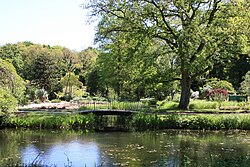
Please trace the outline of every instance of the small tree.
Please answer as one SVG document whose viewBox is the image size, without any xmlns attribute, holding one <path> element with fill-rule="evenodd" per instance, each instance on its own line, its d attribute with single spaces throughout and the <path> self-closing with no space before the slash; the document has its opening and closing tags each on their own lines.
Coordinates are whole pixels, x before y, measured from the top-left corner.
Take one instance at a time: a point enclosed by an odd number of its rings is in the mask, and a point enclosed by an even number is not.
<svg viewBox="0 0 250 167">
<path fill-rule="evenodd" d="M 69 98 L 69 99 L 73 97 L 73 90 L 74 86 L 82 88 L 81 87 L 83 86 L 81 82 L 79 80 L 79 76 L 75 75 L 73 72 L 70 72 L 66 73 L 66 74 L 63 78 L 62 77 L 60 82 L 64 87 L 64 96 L 70 97 Z"/>
<path fill-rule="evenodd" d="M 250 96 L 250 71 L 248 71 L 243 78 L 244 78 L 244 80 L 241 84 L 240 91 L 244 94 L 248 96 Z"/>
</svg>

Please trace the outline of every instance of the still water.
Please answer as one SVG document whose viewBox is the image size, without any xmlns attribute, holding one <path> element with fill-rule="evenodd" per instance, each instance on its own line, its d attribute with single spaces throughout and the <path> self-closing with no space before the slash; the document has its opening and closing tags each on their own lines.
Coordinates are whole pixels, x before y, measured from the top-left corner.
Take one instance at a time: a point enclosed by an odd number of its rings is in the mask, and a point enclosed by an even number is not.
<svg viewBox="0 0 250 167">
<path fill-rule="evenodd" d="M 246 131 L 209 132 L 193 131 L 180 131 L 176 130 L 153 132 L 139 132 L 127 133 L 123 132 L 91 133 L 84 133 L 80 131 L 50 131 L 28 130 L 0 130 L 0 166 L 7 161 L 18 161 L 24 163 L 31 163 L 34 161 L 49 165 L 55 165 L 59 167 L 69 166 L 80 167 L 105 166 L 109 167 L 116 166 L 128 166 L 132 167 L 143 166 L 167 166 L 171 167 L 176 166 L 216 166 L 220 167 L 225 166 L 244 166 L 250 166 L 250 132 Z"/>
</svg>

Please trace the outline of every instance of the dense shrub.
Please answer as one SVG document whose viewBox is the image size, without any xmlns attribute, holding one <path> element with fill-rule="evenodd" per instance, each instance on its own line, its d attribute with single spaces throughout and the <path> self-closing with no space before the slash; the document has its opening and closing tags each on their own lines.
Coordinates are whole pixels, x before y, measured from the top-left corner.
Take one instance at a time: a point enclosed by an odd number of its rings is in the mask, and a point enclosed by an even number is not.
<svg viewBox="0 0 250 167">
<path fill-rule="evenodd" d="M 227 90 L 223 89 L 213 89 L 209 91 L 207 95 L 207 96 L 210 100 L 219 101 L 219 102 L 224 101 L 228 98 L 228 94 Z"/>
<path fill-rule="evenodd" d="M 10 90 L 2 88 L 0 88 L 0 116 L 1 114 L 1 113 L 5 113 L 6 115 L 6 113 L 15 111 L 17 107 L 18 101 L 11 93 Z"/>
<path fill-rule="evenodd" d="M 236 92 L 232 84 L 229 82 L 225 80 L 220 80 L 216 78 L 213 78 L 211 79 L 206 83 L 205 87 L 209 86 L 213 89 L 222 89 L 227 90 L 228 93 L 232 94 L 236 93 Z"/>
<path fill-rule="evenodd" d="M 17 105 L 16 101 L 18 101 L 20 103 L 24 101 L 23 98 L 25 87 L 25 83 L 21 77 L 17 74 L 16 70 L 12 64 L 0 58 L 0 88 L 2 89 L 0 93 L 1 93 L 0 103 L 2 103 L 2 108 L 3 106 L 6 113 L 7 111 L 6 106 L 8 109 L 8 104 L 9 106 L 10 112 L 16 104 Z M 7 101 L 10 101 L 9 105 L 8 103 L 7 105 Z M 12 103 L 10 99 L 14 100 L 13 101 L 13 103 Z"/>
<path fill-rule="evenodd" d="M 28 85 L 26 89 L 26 92 L 25 93 L 28 99 L 33 102 L 37 97 L 37 93 L 38 89 L 36 87 L 29 85 Z"/>
</svg>

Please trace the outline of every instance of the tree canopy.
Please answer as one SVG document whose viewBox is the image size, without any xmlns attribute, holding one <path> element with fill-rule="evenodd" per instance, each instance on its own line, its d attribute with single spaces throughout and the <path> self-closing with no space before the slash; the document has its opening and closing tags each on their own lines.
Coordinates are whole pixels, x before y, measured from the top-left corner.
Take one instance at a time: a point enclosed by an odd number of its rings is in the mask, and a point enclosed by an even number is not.
<svg viewBox="0 0 250 167">
<path fill-rule="evenodd" d="M 100 45 L 114 43 L 114 38 L 119 38 L 124 36 L 124 34 L 128 36 L 127 41 L 142 41 L 144 36 L 157 41 L 161 41 L 161 47 L 164 47 L 165 52 L 161 53 L 173 57 L 176 67 L 180 75 L 171 79 L 179 79 L 181 82 L 181 97 L 179 105 L 179 109 L 188 109 L 191 85 L 194 80 L 205 74 L 214 68 L 222 64 L 230 63 L 230 60 L 241 53 L 248 51 L 249 41 L 248 22 L 246 21 L 249 17 L 249 6 L 246 0 L 239 1 L 231 0 L 168 0 L 170 1 L 142 0 L 137 1 L 129 0 L 107 1 L 105 0 L 91 0 L 85 7 L 92 10 L 90 16 L 91 18 L 102 16 L 98 26 L 98 30 L 96 40 L 100 41 Z M 121 53 L 124 48 L 120 48 Z"/>
</svg>

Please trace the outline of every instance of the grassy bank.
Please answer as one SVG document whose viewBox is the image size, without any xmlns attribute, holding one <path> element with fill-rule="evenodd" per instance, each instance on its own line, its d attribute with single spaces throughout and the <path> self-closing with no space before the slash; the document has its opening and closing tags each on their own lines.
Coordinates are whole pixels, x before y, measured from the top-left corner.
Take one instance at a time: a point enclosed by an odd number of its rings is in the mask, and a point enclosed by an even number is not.
<svg viewBox="0 0 250 167">
<path fill-rule="evenodd" d="M 133 115 L 126 123 L 130 130 L 149 130 L 172 129 L 183 129 L 206 130 L 226 130 L 233 129 L 246 130 L 250 130 L 250 114 L 171 114 L 167 115 L 153 114 L 138 113 Z M 79 129 L 92 130 L 100 126 L 100 124 L 93 114 L 84 115 L 74 114 L 33 113 L 27 114 L 14 116 L 2 117 L 0 121 L 0 126 L 3 128 L 28 128 L 51 129 Z"/>
<path fill-rule="evenodd" d="M 27 113 L 29 114 L 16 115 L 6 116 L 1 118 L 0 123 L 0 127 L 5 128 L 29 128 L 50 129 L 78 129 L 76 128 L 85 129 L 92 129 L 94 121 L 94 116 L 91 114 L 86 115 L 72 114 L 66 114 L 46 113 Z"/>
<path fill-rule="evenodd" d="M 242 102 L 228 101 L 222 102 L 220 103 L 215 101 L 199 100 L 192 100 L 190 101 L 189 110 L 196 112 L 227 112 L 244 111 L 249 111 L 250 109 L 250 102 Z M 160 101 L 162 102 L 158 102 L 157 112 L 158 111 L 171 111 L 176 110 L 178 106 L 178 102 L 170 101 Z"/>
<path fill-rule="evenodd" d="M 133 117 L 131 124 L 132 122 L 132 127 L 133 127 L 137 130 L 144 130 L 148 129 L 152 130 L 165 129 L 183 129 L 204 130 L 226 130 L 233 129 L 246 130 L 250 130 L 250 114 L 198 114 L 192 115 L 188 114 L 160 115 L 152 115 L 138 114 Z"/>
</svg>

